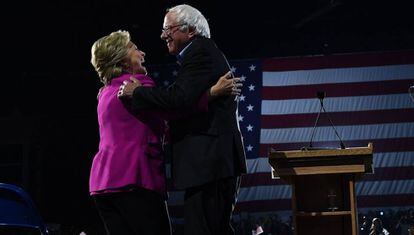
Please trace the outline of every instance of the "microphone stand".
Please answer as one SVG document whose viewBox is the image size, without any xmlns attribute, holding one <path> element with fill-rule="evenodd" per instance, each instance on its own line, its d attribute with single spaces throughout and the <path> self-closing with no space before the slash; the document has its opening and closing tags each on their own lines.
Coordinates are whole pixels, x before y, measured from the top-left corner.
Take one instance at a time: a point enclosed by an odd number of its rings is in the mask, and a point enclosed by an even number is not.
<svg viewBox="0 0 414 235">
<path fill-rule="evenodd" d="M 309 144 L 310 145 L 306 148 L 307 147 L 302 148 L 302 150 L 307 150 L 316 149 L 320 149 L 318 148 L 314 148 L 312 142 L 313 144 L 313 140 L 318 122 L 322 111 L 326 114 L 331 125 L 334 130 L 335 134 L 338 138 L 340 141 L 340 143 L 341 149 L 345 149 L 346 147 L 344 143 L 340 137 L 330 117 L 328 112 L 326 110 L 323 103 L 323 99 L 325 98 L 326 94 L 326 93 L 322 91 L 318 91 L 317 93 L 317 97 L 319 100 L 321 105 L 311 134 L 311 138 Z"/>
</svg>

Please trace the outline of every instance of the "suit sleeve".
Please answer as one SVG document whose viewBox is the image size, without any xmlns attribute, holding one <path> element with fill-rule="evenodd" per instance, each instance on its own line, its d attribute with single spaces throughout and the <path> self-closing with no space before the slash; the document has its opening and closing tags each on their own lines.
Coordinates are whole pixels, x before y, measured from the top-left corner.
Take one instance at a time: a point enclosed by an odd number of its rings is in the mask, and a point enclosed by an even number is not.
<svg viewBox="0 0 414 235">
<path fill-rule="evenodd" d="M 153 109 L 166 111 L 173 110 L 190 109 L 195 106 L 206 90 L 219 78 L 212 75 L 212 66 L 211 57 L 208 52 L 201 50 L 193 53 L 186 58 L 180 71 L 179 77 L 177 78 L 176 82 L 166 89 L 154 87 L 139 87 L 135 89 L 131 100 L 132 108 L 136 111 L 149 110 Z"/>
<path fill-rule="evenodd" d="M 156 114 L 157 115 L 163 119 L 167 121 L 175 120 L 190 116 L 196 113 L 207 113 L 208 111 L 208 95 L 204 94 L 198 101 L 196 105 L 188 109 L 182 110 L 172 111 L 174 110 L 167 111 L 161 110 L 157 110 L 141 111 L 143 112 Z M 140 112 L 135 112 L 138 113 Z"/>
</svg>

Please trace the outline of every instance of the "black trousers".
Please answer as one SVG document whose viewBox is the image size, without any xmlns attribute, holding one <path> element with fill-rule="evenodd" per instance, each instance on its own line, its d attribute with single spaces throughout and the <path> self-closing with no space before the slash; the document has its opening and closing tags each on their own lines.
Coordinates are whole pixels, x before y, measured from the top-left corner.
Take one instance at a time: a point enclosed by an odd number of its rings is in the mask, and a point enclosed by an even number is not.
<svg viewBox="0 0 414 235">
<path fill-rule="evenodd" d="M 234 234 L 234 231 L 230 223 L 232 214 L 236 201 L 238 190 L 240 186 L 240 181 L 239 177 L 230 177 L 195 187 L 189 188 L 185 190 L 184 215 L 184 235 L 225 235 Z"/>
<path fill-rule="evenodd" d="M 130 192 L 126 192 L 103 194 L 93 196 L 96 206 L 105 226 L 106 231 L 108 235 L 171 235 L 170 222 L 167 207 L 165 202 L 161 195 L 152 191 L 144 189 L 138 189 Z"/>
</svg>

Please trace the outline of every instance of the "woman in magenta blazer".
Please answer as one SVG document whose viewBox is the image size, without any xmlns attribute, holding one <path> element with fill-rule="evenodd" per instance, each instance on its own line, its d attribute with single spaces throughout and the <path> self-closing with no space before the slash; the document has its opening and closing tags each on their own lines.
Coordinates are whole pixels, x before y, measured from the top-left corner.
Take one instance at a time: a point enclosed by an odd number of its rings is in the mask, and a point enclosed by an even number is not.
<svg viewBox="0 0 414 235">
<path fill-rule="evenodd" d="M 164 157 L 162 148 L 166 129 L 165 120 L 166 114 L 152 112 L 132 113 L 129 108 L 127 100 L 121 100 L 117 98 L 117 92 L 123 82 L 132 78 L 137 79 L 144 86 L 155 86 L 154 82 L 147 74 L 146 68 L 142 65 L 145 55 L 130 39 L 128 31 L 117 31 L 99 39 L 93 45 L 91 62 L 98 74 L 101 82 L 105 85 L 99 92 L 97 112 L 98 116 L 100 138 L 99 149 L 93 160 L 90 176 L 90 191 L 108 234 L 152 234 L 162 235 L 171 233 L 168 212 L 166 205 L 166 183 Z M 207 103 L 211 94 L 216 95 L 237 94 L 239 84 L 233 85 L 239 79 L 226 79 L 230 76 L 229 72 L 201 98 L 195 109 L 200 112 L 207 110 Z"/>
</svg>

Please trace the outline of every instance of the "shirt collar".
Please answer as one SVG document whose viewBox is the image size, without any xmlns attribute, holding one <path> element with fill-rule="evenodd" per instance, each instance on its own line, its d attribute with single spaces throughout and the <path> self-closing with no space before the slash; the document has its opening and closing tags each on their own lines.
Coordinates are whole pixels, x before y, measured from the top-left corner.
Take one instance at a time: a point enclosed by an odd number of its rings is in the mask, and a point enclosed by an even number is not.
<svg viewBox="0 0 414 235">
<path fill-rule="evenodd" d="M 176 57 L 177 57 L 177 61 L 180 66 L 182 63 L 185 52 L 189 47 L 192 43 L 194 41 L 190 41 L 181 51 Z"/>
</svg>

